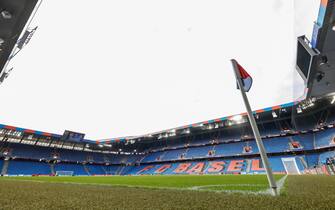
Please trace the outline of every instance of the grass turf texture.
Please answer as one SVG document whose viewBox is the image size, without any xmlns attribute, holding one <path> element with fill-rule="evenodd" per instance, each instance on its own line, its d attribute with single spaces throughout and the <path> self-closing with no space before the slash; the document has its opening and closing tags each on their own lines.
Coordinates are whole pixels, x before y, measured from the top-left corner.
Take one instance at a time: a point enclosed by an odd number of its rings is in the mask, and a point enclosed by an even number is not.
<svg viewBox="0 0 335 210">
<path fill-rule="evenodd" d="M 70 177 L 72 176 L 54 177 L 11 177 L 8 179 L 36 181 L 42 182 L 65 183 L 88 184 L 120 186 L 129 187 L 154 188 L 167 189 L 196 190 L 219 191 L 250 191 L 255 192 L 265 190 L 268 188 L 268 183 L 265 175 L 244 175 L 240 176 L 232 175 L 207 175 L 203 176 L 195 175 L 177 175 L 173 176 L 113 176 L 105 177 L 83 176 L 78 176 Z M 279 180 L 284 175 L 275 175 L 276 180 Z"/>
<path fill-rule="evenodd" d="M 286 180 L 282 195 L 275 197 L 264 195 L 237 194 L 190 191 L 139 188 L 117 187 L 119 186 L 78 185 L 47 182 L 43 183 L 26 181 L 17 181 L 16 178 L 0 178 L 0 209 L 287 209 L 334 209 L 335 191 L 335 177 L 327 176 L 307 176 L 289 176 Z M 207 176 L 195 176 L 199 179 Z M 221 176 L 227 178 L 231 176 Z M 241 178 L 245 176 L 235 176 Z"/>
</svg>

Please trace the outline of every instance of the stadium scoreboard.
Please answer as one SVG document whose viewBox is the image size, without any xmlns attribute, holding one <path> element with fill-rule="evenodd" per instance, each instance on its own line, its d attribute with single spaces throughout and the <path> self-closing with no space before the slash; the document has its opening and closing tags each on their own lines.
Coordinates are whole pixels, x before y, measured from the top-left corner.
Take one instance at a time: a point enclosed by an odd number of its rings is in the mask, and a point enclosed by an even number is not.
<svg viewBox="0 0 335 210">
<path fill-rule="evenodd" d="M 335 0 L 322 0 L 320 6 L 318 19 L 314 24 L 313 34 L 311 42 L 304 36 L 298 37 L 296 64 L 296 69 L 304 81 L 306 89 L 306 98 L 308 99 L 314 97 L 322 97 L 328 95 L 335 95 Z"/>
<path fill-rule="evenodd" d="M 85 134 L 71 131 L 67 130 L 65 130 L 63 136 L 60 138 L 64 141 L 66 141 L 81 142 L 83 139 L 84 141 Z"/>
<path fill-rule="evenodd" d="M 314 75 L 312 69 L 315 64 L 317 57 L 320 54 L 317 51 L 309 46 L 309 43 L 305 36 L 302 36 L 298 38 L 297 50 L 297 54 L 296 67 L 300 75 L 304 80 L 307 85 L 308 85 L 312 82 L 311 79 Z"/>
</svg>

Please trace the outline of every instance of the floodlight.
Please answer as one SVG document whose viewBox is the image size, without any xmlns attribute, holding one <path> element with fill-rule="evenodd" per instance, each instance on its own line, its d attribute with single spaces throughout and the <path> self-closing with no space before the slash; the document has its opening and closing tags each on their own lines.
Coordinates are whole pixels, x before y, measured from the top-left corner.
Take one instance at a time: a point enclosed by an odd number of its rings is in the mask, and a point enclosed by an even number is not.
<svg viewBox="0 0 335 210">
<path fill-rule="evenodd" d="M 273 118 L 277 118 L 278 117 L 275 111 L 272 111 L 272 114 Z"/>
<path fill-rule="evenodd" d="M 297 113 L 302 113 L 302 109 L 299 107 L 297 107 Z"/>
<path fill-rule="evenodd" d="M 11 19 L 12 17 L 12 15 L 9 11 L 3 10 L 1 13 L 2 18 L 7 19 Z"/>
<path fill-rule="evenodd" d="M 236 115 L 231 118 L 231 119 L 236 122 L 238 122 L 242 120 L 242 116 L 240 115 Z"/>
<path fill-rule="evenodd" d="M 331 104 L 334 104 L 335 102 L 335 95 L 334 95 L 331 101 Z"/>
</svg>

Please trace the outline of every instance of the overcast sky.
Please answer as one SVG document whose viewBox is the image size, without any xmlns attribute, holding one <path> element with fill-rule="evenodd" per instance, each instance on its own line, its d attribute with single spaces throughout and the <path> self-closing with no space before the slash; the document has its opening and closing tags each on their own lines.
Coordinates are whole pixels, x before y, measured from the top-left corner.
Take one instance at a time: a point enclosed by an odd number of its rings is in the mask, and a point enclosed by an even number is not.
<svg viewBox="0 0 335 210">
<path fill-rule="evenodd" d="M 237 59 L 253 77 L 254 85 L 248 95 L 253 108 L 257 109 L 290 102 L 302 94 L 303 83 L 294 70 L 296 43 L 296 36 L 304 34 L 311 36 L 313 23 L 317 16 L 319 0 L 270 0 L 240 1 L 205 0 L 99 0 L 94 2 L 86 0 L 48 0 L 43 2 L 33 23 L 40 27 L 29 44 L 12 62 L 11 66 L 15 67 L 10 76 L 0 87 L 1 98 L 0 123 L 61 134 L 66 129 L 86 133 L 89 139 L 100 139 L 133 135 L 139 135 L 243 112 L 244 108 L 240 94 L 237 90 L 230 62 L 231 57 Z"/>
</svg>

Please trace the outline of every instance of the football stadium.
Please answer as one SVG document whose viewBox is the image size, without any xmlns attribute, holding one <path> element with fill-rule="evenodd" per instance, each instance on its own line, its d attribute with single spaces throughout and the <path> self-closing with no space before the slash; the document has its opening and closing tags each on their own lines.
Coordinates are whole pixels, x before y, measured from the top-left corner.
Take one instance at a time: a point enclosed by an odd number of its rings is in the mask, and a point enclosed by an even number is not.
<svg viewBox="0 0 335 210">
<path fill-rule="evenodd" d="M 60 134 L 42 131 L 37 128 L 23 128 L 18 125 L 0 124 L 0 209 L 335 209 L 335 18 L 335 0 L 321 0 L 318 15 L 313 27 L 313 35 L 297 36 L 296 70 L 304 81 L 305 95 L 296 101 L 255 110 L 251 109 L 246 94 L 252 86 L 252 74 L 233 58 L 231 62 L 235 73 L 238 89 L 235 94 L 241 94 L 246 108 L 246 112 L 229 115 L 142 135 L 102 139 L 87 139 L 85 133 L 66 130 Z M 0 0 L 0 83 L 4 84 L 11 70 L 8 65 L 14 56 L 26 46 L 38 27 L 31 27 L 30 23 L 40 10 L 41 0 Z"/>
</svg>

